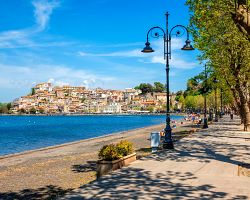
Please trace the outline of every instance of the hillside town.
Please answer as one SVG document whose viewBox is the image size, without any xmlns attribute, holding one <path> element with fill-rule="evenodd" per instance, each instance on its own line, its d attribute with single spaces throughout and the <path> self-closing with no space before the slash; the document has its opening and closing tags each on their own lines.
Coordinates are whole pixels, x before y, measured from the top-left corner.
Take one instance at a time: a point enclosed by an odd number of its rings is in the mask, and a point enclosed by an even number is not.
<svg viewBox="0 0 250 200">
<path fill-rule="evenodd" d="M 166 103 L 166 92 L 155 92 L 143 94 L 141 90 L 131 88 L 123 90 L 114 90 L 97 88 L 95 89 L 88 89 L 84 87 L 68 86 L 55 86 L 51 83 L 41 83 L 33 87 L 31 92 L 29 95 L 23 96 L 13 101 L 11 112 L 15 114 L 25 113 L 32 114 L 65 114 L 104 113 L 131 113 L 164 112 Z M 172 93 L 171 98 L 171 103 L 172 105 L 176 104 L 174 95 Z"/>
</svg>

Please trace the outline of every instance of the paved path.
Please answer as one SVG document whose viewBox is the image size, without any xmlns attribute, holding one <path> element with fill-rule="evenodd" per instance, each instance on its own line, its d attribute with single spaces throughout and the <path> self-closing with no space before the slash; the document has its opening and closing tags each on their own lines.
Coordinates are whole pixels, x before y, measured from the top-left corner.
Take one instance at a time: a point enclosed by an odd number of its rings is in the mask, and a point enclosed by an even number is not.
<svg viewBox="0 0 250 200">
<path fill-rule="evenodd" d="M 144 158 L 135 162 L 129 166 L 104 177 L 90 184 L 84 186 L 74 191 L 62 198 L 75 200 L 80 199 L 250 199 L 250 177 L 242 176 L 238 176 L 238 164 L 245 163 L 250 163 L 250 133 L 241 132 L 242 127 L 238 125 L 239 119 L 231 121 L 228 117 L 224 117 L 220 122 L 210 125 L 209 129 L 203 130 L 183 139 L 175 144 L 175 150 L 164 151 Z"/>
</svg>

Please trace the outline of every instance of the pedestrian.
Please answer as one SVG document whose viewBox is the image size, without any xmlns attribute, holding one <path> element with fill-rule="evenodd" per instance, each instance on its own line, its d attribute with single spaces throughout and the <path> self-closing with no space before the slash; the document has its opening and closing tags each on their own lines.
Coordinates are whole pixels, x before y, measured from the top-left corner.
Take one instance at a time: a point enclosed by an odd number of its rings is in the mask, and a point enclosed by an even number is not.
<svg viewBox="0 0 250 200">
<path fill-rule="evenodd" d="M 233 119 L 233 113 L 234 112 L 230 111 L 230 117 L 232 121 Z"/>
<path fill-rule="evenodd" d="M 194 123 L 195 119 L 195 113 L 194 115 L 193 113 L 191 118 L 193 123 Z"/>
</svg>

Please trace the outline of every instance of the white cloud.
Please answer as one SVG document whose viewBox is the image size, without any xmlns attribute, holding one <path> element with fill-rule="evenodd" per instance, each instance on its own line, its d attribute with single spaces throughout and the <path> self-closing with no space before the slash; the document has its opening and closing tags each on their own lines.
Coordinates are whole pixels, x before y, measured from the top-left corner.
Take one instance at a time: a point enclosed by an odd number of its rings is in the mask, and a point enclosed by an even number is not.
<svg viewBox="0 0 250 200">
<path fill-rule="evenodd" d="M 141 53 L 141 49 L 137 49 L 126 51 L 119 51 L 107 53 L 89 53 L 81 51 L 77 54 L 83 57 L 89 57 L 87 56 L 98 57 L 125 57 L 130 58 L 137 57 L 139 62 L 148 63 L 153 63 L 166 64 L 166 62 L 164 59 L 164 53 L 163 55 L 164 50 L 163 46 L 164 44 L 162 40 L 155 40 L 151 43 L 151 47 L 156 51 L 153 53 L 147 54 Z M 172 38 L 171 45 L 172 59 L 170 59 L 170 64 L 173 68 L 182 69 L 190 69 L 195 68 L 198 64 L 198 62 L 190 62 L 188 58 L 184 56 L 184 54 L 183 53 L 180 57 L 176 52 L 179 50 L 183 47 L 184 42 L 182 39 L 178 38 Z"/>
<path fill-rule="evenodd" d="M 71 84 L 69 82 L 65 82 L 57 79 L 56 81 L 54 78 L 50 78 L 47 82 L 49 83 L 53 83 L 51 84 L 55 86 L 61 86 L 59 87 L 63 86 L 67 86 Z M 84 79 L 83 83 L 85 81 Z"/>
<path fill-rule="evenodd" d="M 43 31 L 45 29 L 48 24 L 50 17 L 50 16 L 55 8 L 59 6 L 59 2 L 54 0 L 50 1 L 46 0 L 36 0 L 32 2 L 32 3 L 35 9 L 34 12 L 34 16 L 35 16 L 38 27 L 38 29 L 36 30 Z"/>
<path fill-rule="evenodd" d="M 68 66 L 48 65 L 25 66 L 6 65 L 0 64 L 1 77 L 0 78 L 0 88 L 6 89 L 7 88 L 15 90 L 19 90 L 21 89 L 26 90 L 34 86 L 34 84 L 47 81 L 59 86 L 64 85 L 77 85 L 75 86 L 84 85 L 88 85 L 88 87 L 94 87 L 96 84 L 101 85 L 106 82 L 113 80 L 115 78 L 108 76 L 98 75 L 92 74 L 83 70 L 69 68 Z"/>
<path fill-rule="evenodd" d="M 197 67 L 198 63 L 199 62 L 191 62 L 187 61 L 180 57 L 175 55 L 172 55 L 172 57 L 170 61 L 170 67 L 172 67 L 178 69 L 191 69 Z M 166 62 L 163 57 L 163 56 L 156 55 L 156 56 L 151 57 L 150 61 L 148 62 L 151 63 L 155 63 L 166 64 Z"/>
<path fill-rule="evenodd" d="M 13 30 L 5 31 L 0 33 L 0 48 L 10 48 L 23 47 L 27 47 L 40 46 L 30 39 L 36 34 L 44 30 L 47 26 L 49 22 L 50 17 L 54 9 L 59 6 L 59 2 L 57 1 L 40 0 L 36 0 L 32 2 L 32 3 L 34 7 L 34 16 L 36 20 L 36 24 L 32 27 L 27 28 L 18 30 Z"/>
<path fill-rule="evenodd" d="M 79 56 L 85 57 L 83 56 L 88 56 L 88 53 L 80 52 L 78 52 Z"/>
<path fill-rule="evenodd" d="M 114 43 L 102 44 L 98 44 L 92 45 L 94 44 L 88 44 L 80 45 L 80 47 L 86 47 L 84 48 L 88 47 L 103 48 L 119 48 L 123 47 L 121 48 L 128 47 L 135 47 L 139 46 L 140 47 L 144 45 L 144 42 L 132 42 L 128 43 Z"/>
<path fill-rule="evenodd" d="M 191 63 L 190 58 L 191 57 L 187 57 L 187 53 L 186 55 L 184 52 L 181 54 L 176 53 L 183 47 L 184 43 L 184 40 L 179 38 L 172 38 L 171 43 L 171 53 L 170 66 L 171 68 L 182 69 L 192 69 L 198 66 L 198 62 L 192 61 Z M 155 51 L 155 52 L 151 54 L 146 54 L 148 55 L 146 59 L 141 59 L 138 61 L 146 63 L 151 63 L 166 64 L 166 61 L 164 60 L 163 51 L 164 53 L 163 42 L 158 40 L 151 43 L 153 44 L 151 45 Z"/>
<path fill-rule="evenodd" d="M 83 57 L 87 56 L 91 56 L 108 57 L 145 57 L 145 56 L 141 51 L 140 49 L 133 49 L 135 50 L 125 51 L 120 51 L 108 53 L 90 53 L 82 52 L 78 52 L 79 55 Z"/>
<path fill-rule="evenodd" d="M 181 49 L 183 47 L 184 43 L 183 39 L 179 38 L 172 38 L 171 41 L 171 50 L 173 51 Z M 157 40 L 153 40 L 155 41 L 149 42 L 151 43 L 151 47 L 157 52 L 163 53 L 164 45 L 164 44 L 163 40 L 159 39 Z"/>
</svg>

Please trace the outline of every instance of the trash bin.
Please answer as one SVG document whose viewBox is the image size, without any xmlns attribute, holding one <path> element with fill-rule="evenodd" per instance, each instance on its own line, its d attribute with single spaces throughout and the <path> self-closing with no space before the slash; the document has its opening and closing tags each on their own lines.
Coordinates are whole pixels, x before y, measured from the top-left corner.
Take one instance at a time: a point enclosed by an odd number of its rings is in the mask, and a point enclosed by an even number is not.
<svg viewBox="0 0 250 200">
<path fill-rule="evenodd" d="M 159 132 L 152 132 L 151 135 L 151 144 L 152 152 L 156 152 L 160 144 L 160 137 L 161 137 Z"/>
</svg>

